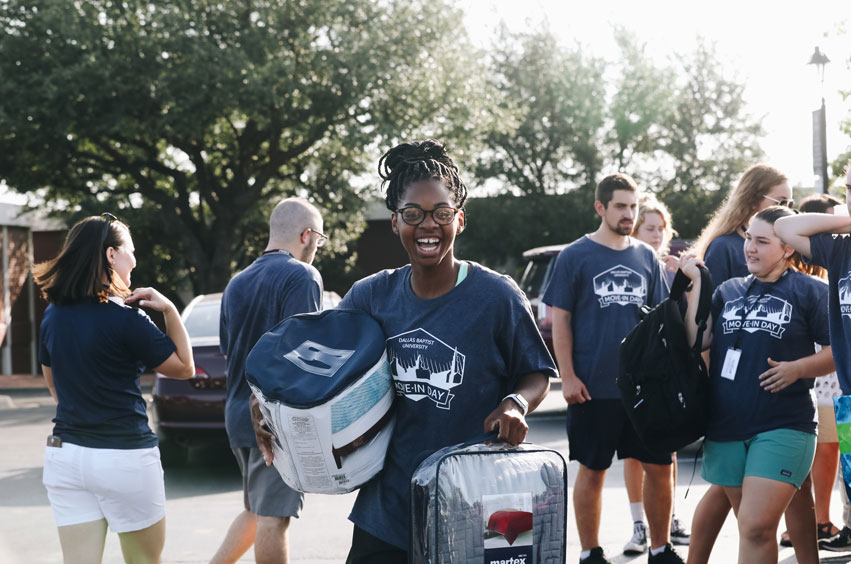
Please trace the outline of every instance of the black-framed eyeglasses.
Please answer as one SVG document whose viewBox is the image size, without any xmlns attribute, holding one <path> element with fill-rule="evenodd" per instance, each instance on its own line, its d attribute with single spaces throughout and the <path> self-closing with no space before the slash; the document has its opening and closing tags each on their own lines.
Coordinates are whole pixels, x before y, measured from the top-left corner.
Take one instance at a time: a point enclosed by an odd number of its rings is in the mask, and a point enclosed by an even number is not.
<svg viewBox="0 0 851 564">
<path fill-rule="evenodd" d="M 104 223 L 104 227 L 102 237 L 102 246 L 105 246 L 108 239 L 109 233 L 110 224 L 114 221 L 118 221 L 118 218 L 112 214 L 108 212 L 103 212 L 100 216 Z"/>
<path fill-rule="evenodd" d="M 768 199 L 774 202 L 778 205 L 786 207 L 790 207 L 790 208 L 794 206 L 794 199 L 781 199 L 779 200 L 775 198 L 768 195 L 763 195 L 763 197 Z"/>
<path fill-rule="evenodd" d="M 416 206 L 409 206 L 395 210 L 406 224 L 413 226 L 418 226 L 425 220 L 426 214 L 430 214 L 437 225 L 449 225 L 454 221 L 456 214 L 461 210 L 447 206 L 438 207 L 431 210 L 425 210 Z"/>
<path fill-rule="evenodd" d="M 311 228 L 308 228 L 308 230 L 319 235 L 319 239 L 317 242 L 317 247 L 324 247 L 327 242 L 329 238 L 328 236 L 321 232 Z"/>
</svg>

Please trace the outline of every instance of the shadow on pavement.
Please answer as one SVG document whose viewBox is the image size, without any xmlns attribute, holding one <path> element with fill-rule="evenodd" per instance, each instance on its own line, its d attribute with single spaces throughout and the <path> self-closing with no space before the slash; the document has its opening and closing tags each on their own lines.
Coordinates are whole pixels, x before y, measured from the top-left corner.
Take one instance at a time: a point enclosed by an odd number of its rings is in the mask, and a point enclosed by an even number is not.
<svg viewBox="0 0 851 564">
<path fill-rule="evenodd" d="M 242 490 L 242 482 L 239 468 L 226 440 L 215 440 L 190 447 L 187 452 L 188 456 L 185 461 L 164 463 L 166 499 L 174 499 Z"/>
</svg>

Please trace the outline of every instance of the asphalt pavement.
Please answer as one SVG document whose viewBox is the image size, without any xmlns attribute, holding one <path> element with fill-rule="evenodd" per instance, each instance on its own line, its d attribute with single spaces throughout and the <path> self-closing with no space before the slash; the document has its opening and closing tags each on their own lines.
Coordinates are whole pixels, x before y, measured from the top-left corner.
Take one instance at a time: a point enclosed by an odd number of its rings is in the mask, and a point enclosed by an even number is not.
<svg viewBox="0 0 851 564">
<path fill-rule="evenodd" d="M 61 552 L 55 526 L 41 479 L 44 438 L 50 432 L 53 409 L 52 399 L 37 378 L 28 377 L 14 384 L 0 375 L 0 445 L 4 454 L 0 459 L 0 564 L 33 564 L 61 562 Z M 232 519 L 241 509 L 242 498 L 239 472 L 225 442 L 213 442 L 191 449 L 188 463 L 165 469 L 167 504 L 167 538 L 163 558 L 164 564 L 207 563 L 224 535 Z M 338 496 L 307 494 L 302 515 L 290 526 L 291 562 L 301 564 L 344 562 L 353 528 L 347 518 L 356 493 Z M 623 464 L 615 460 L 606 480 L 600 538 L 607 555 L 617 564 L 646 562 L 647 556 L 629 557 L 621 554 L 622 547 L 631 535 L 632 527 L 623 480 Z M 564 430 L 564 403 L 557 385 L 536 413 L 530 415 L 529 441 L 555 449 L 567 458 L 567 442 Z M 696 505 L 708 486 L 701 479 L 694 448 L 679 453 L 679 473 L 676 497 L 677 514 L 688 524 Z M 711 564 L 728 564 L 736 561 L 738 539 L 735 520 L 731 515 L 722 530 L 711 559 Z M 568 562 L 578 562 L 579 549 L 571 505 L 568 514 Z M 123 562 L 116 535 L 109 534 L 103 561 L 108 564 Z M 822 563 L 851 563 L 851 555 L 822 552 Z M 841 515 L 840 492 L 835 491 L 830 512 L 837 522 Z M 796 563 L 792 549 L 780 548 L 780 563 Z M 569 463 L 570 495 L 577 463 Z M 254 562 L 250 550 L 239 562 Z M 687 555 L 687 547 L 677 549 Z"/>
</svg>

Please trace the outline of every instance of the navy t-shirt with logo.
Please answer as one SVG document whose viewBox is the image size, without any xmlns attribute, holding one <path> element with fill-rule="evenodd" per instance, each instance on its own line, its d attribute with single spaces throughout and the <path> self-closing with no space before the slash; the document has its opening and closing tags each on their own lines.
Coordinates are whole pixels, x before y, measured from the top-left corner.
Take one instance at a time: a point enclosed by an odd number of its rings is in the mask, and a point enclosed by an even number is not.
<svg viewBox="0 0 851 564">
<path fill-rule="evenodd" d="M 640 308 L 645 305 L 655 306 L 667 296 L 667 289 L 661 264 L 650 246 L 633 238 L 626 249 L 615 250 L 595 242 L 587 235 L 564 248 L 558 256 L 553 275 L 543 298 L 545 303 L 570 312 L 573 336 L 573 364 L 576 375 L 585 385 L 592 399 L 619 399 L 620 394 L 616 385 L 620 343 L 639 321 Z"/>
<path fill-rule="evenodd" d="M 815 353 L 814 343 L 829 345 L 827 310 L 827 284 L 820 279 L 796 271 L 789 270 L 774 283 L 759 282 L 752 276 L 731 279 L 721 284 L 714 293 L 712 307 L 713 339 L 710 351 L 710 372 L 712 392 L 711 419 L 706 438 L 717 441 L 734 441 L 747 439 L 761 432 L 777 429 L 791 429 L 815 434 L 817 421 L 812 390 L 814 378 L 801 379 L 779 392 L 771 393 L 761 388 L 759 376 L 770 368 L 768 357 L 777 362 L 797 360 Z M 732 346 L 742 351 L 735 376 L 732 380 L 721 376 L 726 354 Z"/>
<path fill-rule="evenodd" d="M 146 367 L 152 369 L 163 363 L 176 349 L 172 340 L 156 327 L 145 312 L 113 301 L 101 302 L 93 298 L 82 300 L 70 305 L 49 305 L 45 312 L 40 331 L 39 362 L 51 368 L 58 401 L 53 433 L 69 443 L 90 448 L 135 449 L 156 446 L 158 440 L 148 425 L 145 402 L 140 389 L 140 377 Z"/>
<path fill-rule="evenodd" d="M 829 290 L 829 322 L 832 350 L 836 365 L 836 372 L 843 394 L 851 394 L 851 237 L 846 235 L 818 234 L 810 237 L 811 256 L 812 262 L 828 270 Z"/>
<path fill-rule="evenodd" d="M 256 438 L 251 424 L 249 402 L 251 391 L 245 378 L 245 360 L 251 350 L 263 334 L 291 315 L 318 311 L 321 307 L 323 290 L 321 277 L 314 267 L 298 260 L 288 253 L 269 253 L 261 256 L 229 282 L 222 297 L 219 334 L 221 351 L 227 358 L 227 392 L 225 408 L 225 422 L 231 448 L 256 447 Z"/>
<path fill-rule="evenodd" d="M 704 255 L 704 262 L 712 277 L 715 289 L 723 282 L 731 278 L 748 276 L 749 274 L 744 253 L 744 238 L 737 233 L 735 232 L 716 237 L 708 246 Z"/>
<path fill-rule="evenodd" d="M 555 366 L 539 333 L 525 295 L 511 279 L 471 262 L 467 277 L 448 293 L 433 299 L 421 299 L 410 288 L 411 266 L 380 272 L 355 283 L 338 307 L 362 310 L 378 320 L 384 332 L 388 356 L 396 392 L 396 424 L 381 474 L 361 488 L 350 517 L 357 526 L 376 537 L 407 550 L 410 506 L 410 480 L 419 463 L 438 449 L 482 437 L 484 420 L 517 385 L 523 375 L 541 371 L 547 378 L 556 376 Z"/>
</svg>

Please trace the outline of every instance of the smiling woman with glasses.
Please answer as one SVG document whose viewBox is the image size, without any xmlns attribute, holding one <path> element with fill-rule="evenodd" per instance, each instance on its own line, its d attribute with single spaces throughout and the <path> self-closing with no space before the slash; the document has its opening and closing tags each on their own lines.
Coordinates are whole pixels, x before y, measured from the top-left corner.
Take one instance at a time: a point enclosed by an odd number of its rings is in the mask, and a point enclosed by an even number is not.
<svg viewBox="0 0 851 564">
<path fill-rule="evenodd" d="M 468 192 L 451 157 L 438 141 L 430 140 L 399 144 L 383 155 L 379 163 L 392 228 L 408 255 L 410 265 L 394 270 L 387 270 L 356 282 L 339 306 L 364 311 L 380 322 L 386 334 L 386 349 L 396 387 L 396 424 L 383 473 L 361 488 L 350 518 L 355 524 L 348 564 L 407 563 L 410 481 L 421 455 L 482 436 L 483 430 L 514 446 L 522 441 L 529 429 L 524 416 L 538 405 L 548 391 L 548 377 L 556 375 L 554 364 L 538 331 L 525 296 L 511 279 L 472 262 L 456 259 L 454 242 L 467 226 L 463 206 Z"/>
<path fill-rule="evenodd" d="M 57 257 L 33 266 L 33 276 L 48 304 L 40 329 L 39 361 L 51 395 L 57 403 L 55 425 L 47 441 L 43 478 L 58 529 L 60 541 L 66 561 L 101 562 L 107 527 L 118 533 L 123 553 L 129 562 L 158 562 L 165 543 L 165 493 L 157 439 L 147 424 L 146 403 L 140 388 L 140 376 L 146 366 L 172 378 L 185 379 L 194 375 L 194 363 L 188 336 L 174 304 L 153 288 L 130 290 L 132 270 L 136 267 L 135 250 L 129 228 L 111 213 L 85 218 L 72 227 Z M 163 313 L 167 333 L 162 333 L 144 312 L 128 303 Z"/>
</svg>

